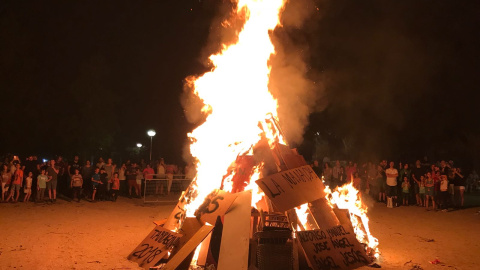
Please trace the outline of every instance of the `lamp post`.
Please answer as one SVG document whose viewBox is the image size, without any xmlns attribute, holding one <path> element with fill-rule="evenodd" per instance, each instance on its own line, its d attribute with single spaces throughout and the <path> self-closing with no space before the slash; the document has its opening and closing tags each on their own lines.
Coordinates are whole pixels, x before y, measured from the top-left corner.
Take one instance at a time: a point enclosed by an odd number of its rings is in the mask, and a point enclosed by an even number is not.
<svg viewBox="0 0 480 270">
<path fill-rule="evenodd" d="M 141 143 L 137 143 L 136 145 L 139 149 L 140 148 L 143 146 Z"/>
<path fill-rule="evenodd" d="M 155 130 L 151 129 L 147 131 L 147 135 L 150 136 L 151 140 L 150 151 L 150 162 L 152 159 L 152 150 L 153 140 L 153 136 L 157 135 L 156 134 Z"/>
</svg>

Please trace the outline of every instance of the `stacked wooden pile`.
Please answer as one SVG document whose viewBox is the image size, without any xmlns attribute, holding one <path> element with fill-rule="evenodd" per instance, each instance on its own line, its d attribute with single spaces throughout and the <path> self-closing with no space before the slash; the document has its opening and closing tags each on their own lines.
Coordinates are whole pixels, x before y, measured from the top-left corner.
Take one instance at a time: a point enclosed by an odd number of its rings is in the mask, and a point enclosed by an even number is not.
<svg viewBox="0 0 480 270">
<path fill-rule="evenodd" d="M 156 227 L 132 252 L 128 258 L 146 269 L 153 267 L 163 269 L 189 269 L 192 265 L 224 270 L 267 269 L 353 269 L 369 263 L 370 259 L 366 254 L 365 249 L 357 240 L 346 212 L 332 209 L 325 198 L 324 184 L 313 170 L 295 150 L 281 144 L 276 144 L 271 151 L 267 143 L 256 147 L 254 156 L 260 156 L 265 165 L 263 175 L 269 175 L 255 182 L 263 190 L 266 196 L 260 204 L 262 209 L 251 208 L 252 195 L 251 190 L 231 193 L 220 190 L 214 190 L 197 210 L 195 218 L 185 218 L 185 206 L 188 202 L 188 194 L 194 191 L 192 187 L 187 188 L 170 216 L 165 220 L 156 223 Z M 308 224 L 300 224 L 294 208 L 308 202 L 310 217 Z M 249 165 L 237 165 L 242 169 L 254 167 Z M 242 158 L 252 165 L 252 158 Z M 196 262 L 191 263 L 195 255 Z"/>
</svg>

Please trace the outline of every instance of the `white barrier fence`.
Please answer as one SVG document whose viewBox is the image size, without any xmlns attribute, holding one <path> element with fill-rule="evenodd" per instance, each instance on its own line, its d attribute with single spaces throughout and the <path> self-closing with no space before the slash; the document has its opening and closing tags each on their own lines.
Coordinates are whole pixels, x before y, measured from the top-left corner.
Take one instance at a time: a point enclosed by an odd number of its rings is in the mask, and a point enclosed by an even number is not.
<svg viewBox="0 0 480 270">
<path fill-rule="evenodd" d="M 147 177 L 154 177 L 150 179 L 146 179 L 142 182 L 143 186 L 143 193 L 144 203 L 151 202 L 177 202 L 181 192 L 185 190 L 192 180 L 188 178 L 183 174 L 174 174 L 172 179 L 170 179 L 166 176 L 163 178 L 159 178 L 159 176 L 155 174 L 151 175 L 147 175 Z"/>
</svg>

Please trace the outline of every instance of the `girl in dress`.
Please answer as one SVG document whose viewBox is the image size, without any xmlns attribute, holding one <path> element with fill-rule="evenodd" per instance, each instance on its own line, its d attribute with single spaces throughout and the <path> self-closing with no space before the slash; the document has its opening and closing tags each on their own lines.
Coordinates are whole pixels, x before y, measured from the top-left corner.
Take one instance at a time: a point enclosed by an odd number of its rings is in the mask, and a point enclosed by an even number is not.
<svg viewBox="0 0 480 270">
<path fill-rule="evenodd" d="M 420 178 L 419 192 L 420 200 L 420 204 L 417 206 L 421 206 L 424 207 L 425 205 L 425 178 L 426 177 L 422 176 Z"/>
<path fill-rule="evenodd" d="M 426 193 L 425 205 L 427 212 L 429 209 L 429 202 L 431 199 L 432 203 L 432 210 L 435 210 L 434 190 L 434 180 L 430 172 L 428 172 L 425 181 L 425 195 Z"/>
</svg>

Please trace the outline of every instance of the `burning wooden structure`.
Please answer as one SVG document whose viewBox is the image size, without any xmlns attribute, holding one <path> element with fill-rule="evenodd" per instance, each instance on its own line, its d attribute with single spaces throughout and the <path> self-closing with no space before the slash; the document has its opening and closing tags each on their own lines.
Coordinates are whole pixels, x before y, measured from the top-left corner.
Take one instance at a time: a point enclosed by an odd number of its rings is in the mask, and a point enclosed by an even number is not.
<svg viewBox="0 0 480 270">
<path fill-rule="evenodd" d="M 322 181 L 313 170 L 295 150 L 279 143 L 271 150 L 266 150 L 259 144 L 259 149 L 262 159 L 251 156 L 242 156 L 235 163 L 233 182 L 236 192 L 227 192 L 217 188 L 207 196 L 195 213 L 196 217 L 186 217 L 185 207 L 195 192 L 195 182 L 184 192 L 174 210 L 166 220 L 156 222 L 157 226 L 128 257 L 147 269 L 161 263 L 160 269 L 187 269 L 191 267 L 214 267 L 218 269 L 301 269 L 308 267 L 315 269 L 352 269 L 372 262 L 375 250 L 358 241 L 347 211 L 338 208 L 326 198 L 327 193 Z M 264 164 L 263 169 L 279 168 L 256 182 L 266 195 L 255 205 L 259 208 L 252 207 L 252 191 L 243 191 L 250 182 L 242 182 L 254 173 L 254 159 Z M 308 221 L 302 224 L 296 212 L 302 205 L 307 208 Z M 356 224 L 366 235 L 365 225 Z"/>
<path fill-rule="evenodd" d="M 187 78 L 187 84 L 204 104 L 205 122 L 189 134 L 191 140 L 190 151 L 196 162 L 197 175 L 188 188 L 184 191 L 170 216 L 164 220 L 156 222 L 156 226 L 128 257 L 144 268 L 185 269 L 197 267 L 234 270 L 253 269 L 351 269 L 368 263 L 376 251 L 376 240 L 370 235 L 366 215 L 356 190 L 344 189 L 332 192 L 314 172 L 297 151 L 289 148 L 277 120 L 277 101 L 269 91 L 270 57 L 276 53 L 269 34 L 278 26 L 286 0 L 238 0 L 237 7 L 233 12 L 232 22 L 243 20 L 244 24 L 234 44 L 225 45 L 220 53 L 211 56 L 212 70 L 198 77 Z M 221 25 L 230 25 L 228 20 Z"/>
</svg>

